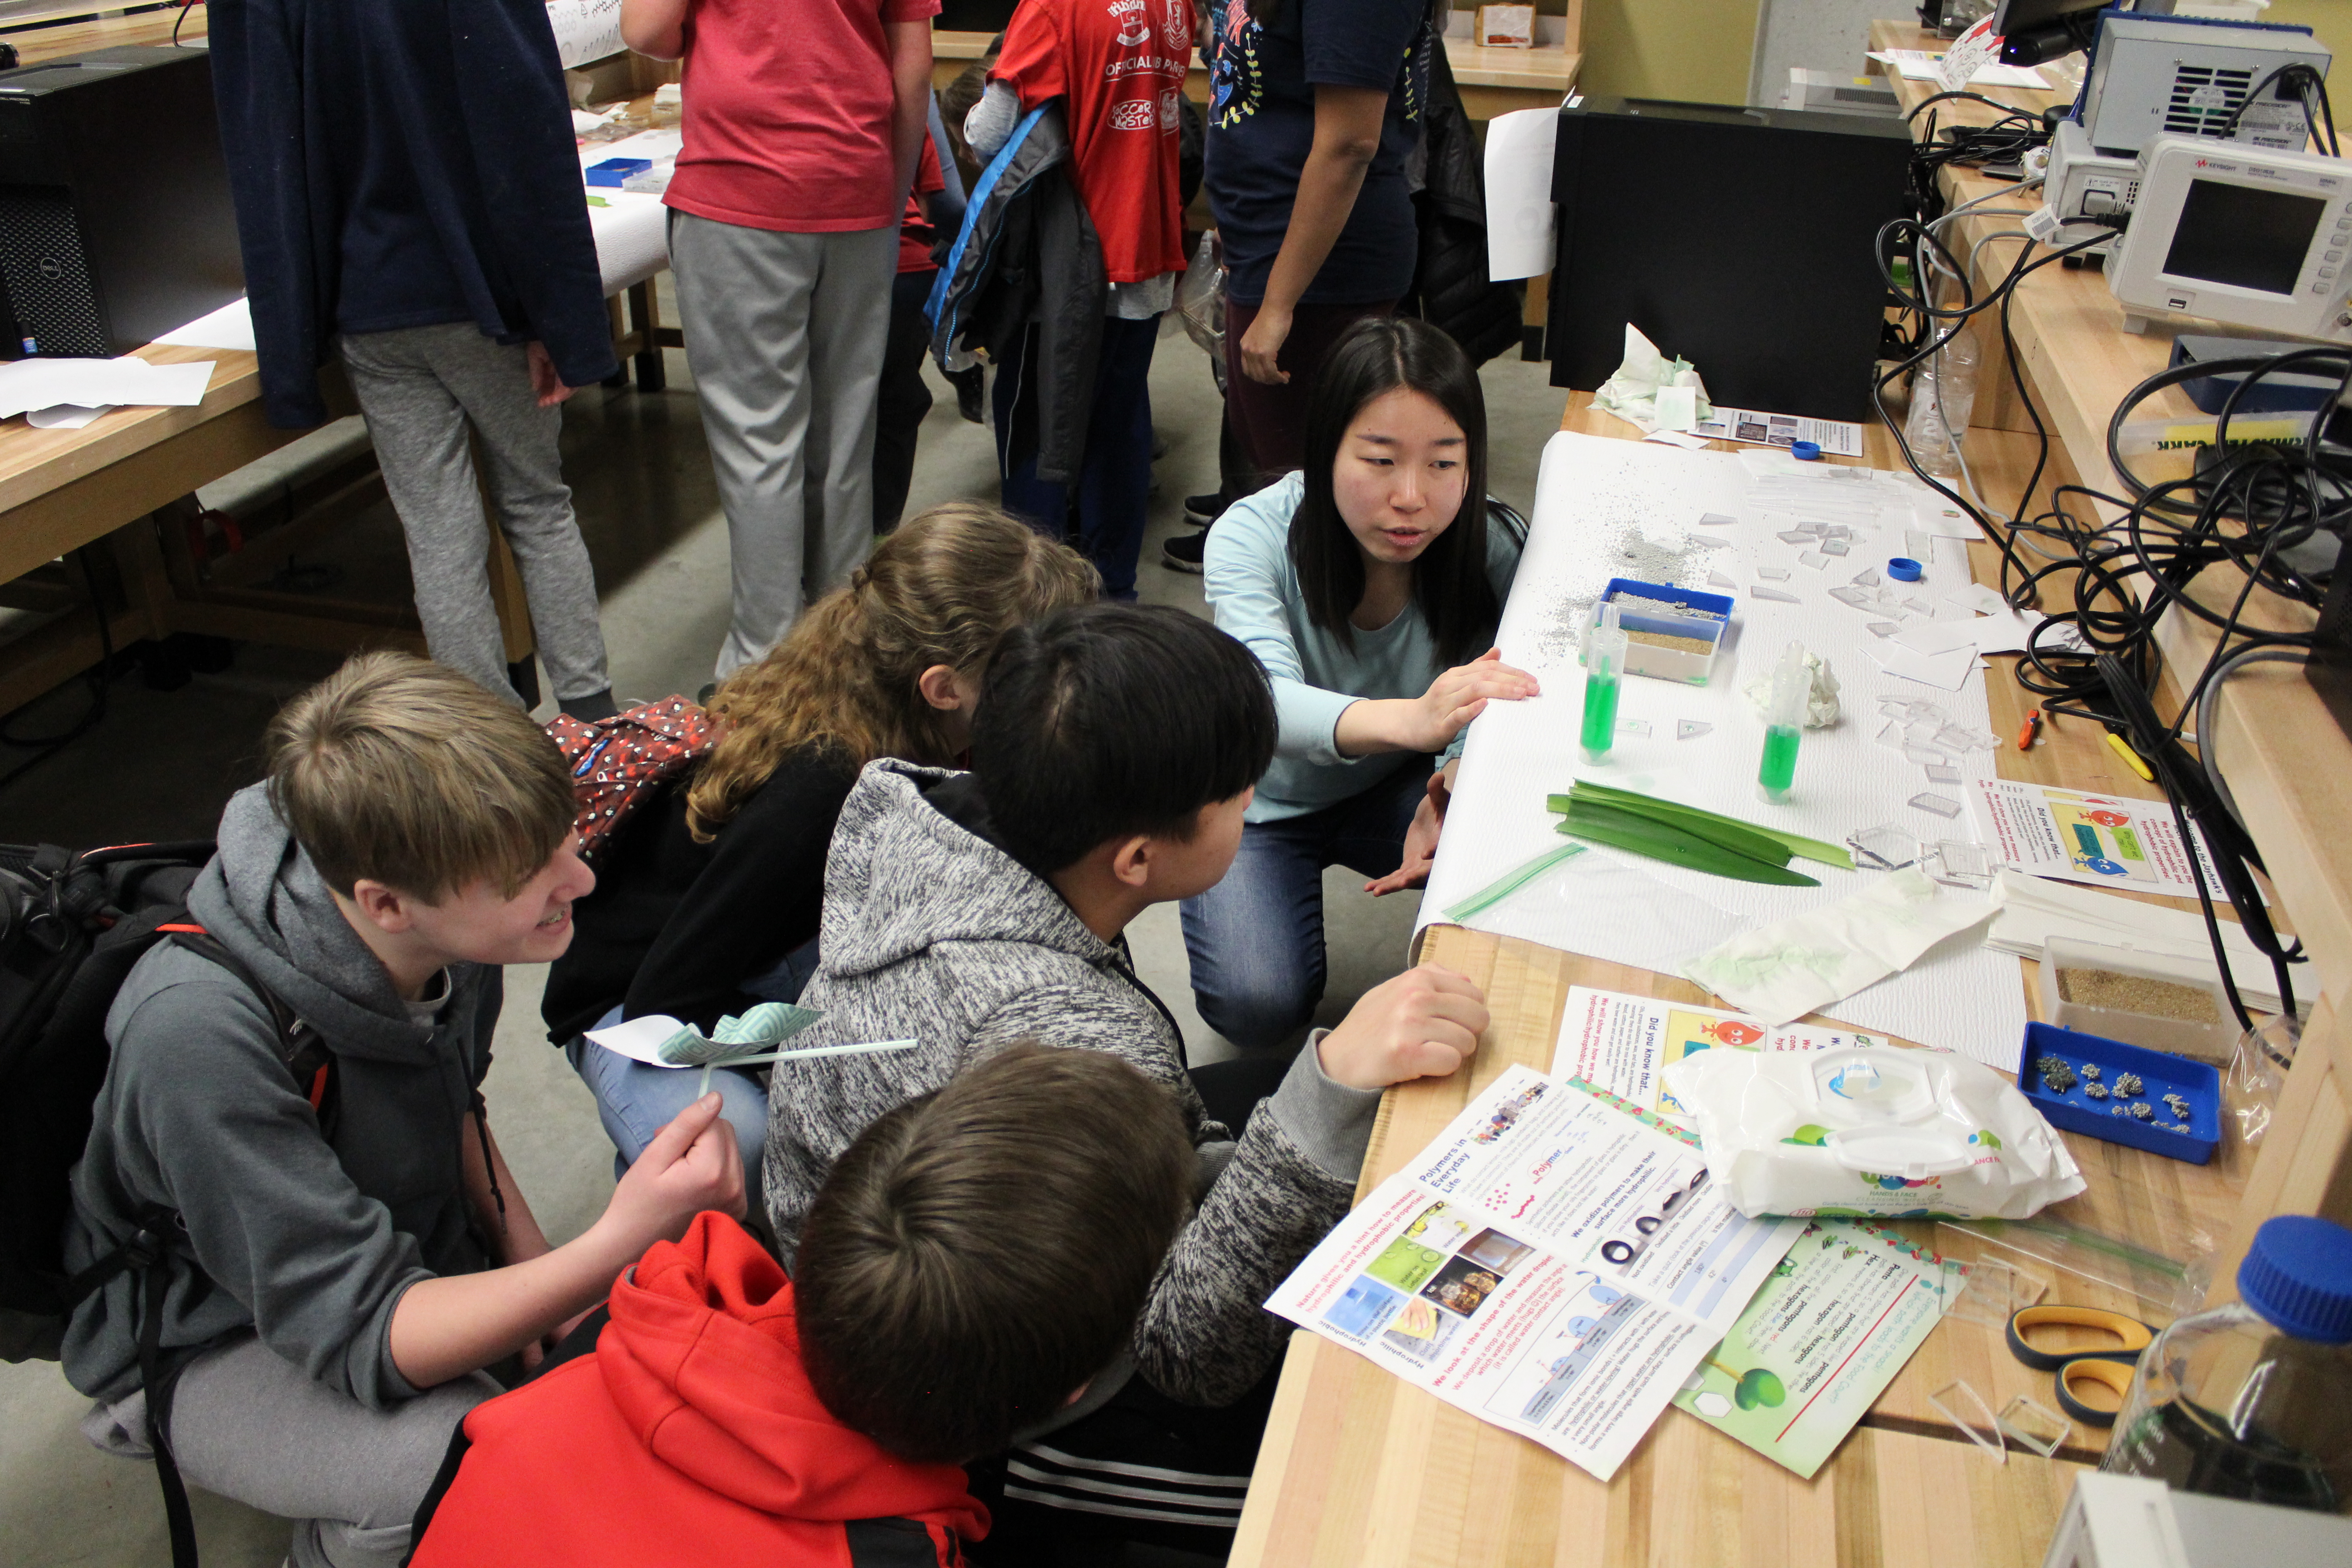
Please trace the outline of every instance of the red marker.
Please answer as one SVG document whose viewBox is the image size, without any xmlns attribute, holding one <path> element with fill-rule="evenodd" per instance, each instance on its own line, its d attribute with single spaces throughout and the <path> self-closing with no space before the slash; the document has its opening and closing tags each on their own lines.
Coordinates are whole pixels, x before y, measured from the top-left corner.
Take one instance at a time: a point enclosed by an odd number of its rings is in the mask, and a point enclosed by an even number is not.
<svg viewBox="0 0 2352 1568">
<path fill-rule="evenodd" d="M 2017 737 L 2017 749 L 2021 752 L 2028 750 L 2033 744 L 2042 723 L 2042 716 L 2038 710 L 2030 710 Z"/>
</svg>

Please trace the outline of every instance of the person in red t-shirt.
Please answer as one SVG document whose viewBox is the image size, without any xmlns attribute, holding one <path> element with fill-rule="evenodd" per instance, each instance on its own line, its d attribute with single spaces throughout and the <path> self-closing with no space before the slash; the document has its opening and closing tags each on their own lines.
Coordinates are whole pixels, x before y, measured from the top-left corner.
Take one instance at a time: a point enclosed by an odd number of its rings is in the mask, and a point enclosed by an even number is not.
<svg viewBox="0 0 2352 1568">
<path fill-rule="evenodd" d="M 916 456 L 920 426 L 933 402 L 921 371 L 930 335 L 923 309 L 939 268 L 930 249 L 946 220 L 935 210 L 947 184 L 937 147 L 928 134 L 919 152 L 919 163 L 900 226 L 896 277 L 891 289 L 889 327 L 877 392 L 877 421 L 873 458 L 874 525 L 877 534 L 894 530 L 903 516 Z"/>
<path fill-rule="evenodd" d="M 665 201 L 671 209 L 669 244 L 683 331 L 730 531 L 733 583 L 732 623 L 716 664 L 719 677 L 763 656 L 813 600 L 845 581 L 871 546 L 877 392 L 887 342 L 897 230 L 926 134 L 931 69 L 930 23 L 940 0 L 622 0 L 622 38 L 635 51 L 683 61 L 683 146 Z"/>
<path fill-rule="evenodd" d="M 1132 600 L 1149 496 L 1151 435 L 1148 374 L 1160 316 L 1172 302 L 1175 280 L 1185 266 L 1179 171 L 1180 101 L 1192 53 L 1194 16 L 1192 0 L 1024 0 L 1009 22 L 987 91 L 966 121 L 965 134 L 975 153 L 986 159 L 1004 143 L 1021 115 L 1059 98 L 1072 146 L 1076 187 L 1100 242 L 1110 290 L 1076 505 L 1076 540 L 1103 574 L 1107 597 Z M 1071 523 L 1071 487 L 1037 479 L 1035 453 L 1016 437 L 1035 422 L 1023 416 L 1024 402 L 1035 396 L 1016 361 L 1000 367 L 994 387 L 1004 506 L 1058 535 Z"/>
</svg>

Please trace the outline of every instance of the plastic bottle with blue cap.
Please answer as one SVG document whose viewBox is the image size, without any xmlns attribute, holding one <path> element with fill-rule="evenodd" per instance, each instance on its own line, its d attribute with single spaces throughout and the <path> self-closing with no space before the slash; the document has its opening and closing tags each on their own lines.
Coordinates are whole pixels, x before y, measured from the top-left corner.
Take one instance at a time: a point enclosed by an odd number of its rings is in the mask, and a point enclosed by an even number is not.
<svg viewBox="0 0 2352 1568">
<path fill-rule="evenodd" d="M 2240 1300 L 2180 1320 L 2163 1331 L 2145 1352 L 2100 1468 L 2111 1473 L 2153 1477 L 2178 1489 L 2335 1514 L 2352 1511 L 2352 1231 L 2323 1217 L 2275 1216 L 2260 1226 L 2236 1277 Z"/>
</svg>

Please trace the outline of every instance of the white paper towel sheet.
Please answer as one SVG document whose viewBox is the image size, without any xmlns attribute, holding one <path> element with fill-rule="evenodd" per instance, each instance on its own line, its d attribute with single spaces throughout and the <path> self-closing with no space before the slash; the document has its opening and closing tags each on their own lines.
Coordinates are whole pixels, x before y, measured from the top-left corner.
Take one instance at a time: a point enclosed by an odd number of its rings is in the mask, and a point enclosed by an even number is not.
<svg viewBox="0 0 2352 1568">
<path fill-rule="evenodd" d="M 1969 838 L 1967 819 L 1943 820 L 1906 804 L 1925 790 L 1961 798 L 1962 786 L 1932 784 L 1921 765 L 1877 741 L 1880 698 L 1935 701 L 1960 725 L 1984 730 L 1989 719 L 1981 671 L 1948 692 L 1884 672 L 1866 655 L 1868 615 L 1829 597 L 1826 591 L 1909 551 L 1901 509 L 1879 504 L 1896 487 L 1866 479 L 1773 484 L 1770 500 L 1853 528 L 1850 553 L 1820 571 L 1799 564 L 1800 548 L 1778 539 L 1792 514 L 1759 505 L 1764 479 L 1737 456 L 1561 433 L 1546 446 L 1529 542 L 1499 632 L 1505 659 L 1538 675 L 1546 695 L 1523 703 L 1495 704 L 1472 726 L 1452 808 L 1422 909 L 1423 922 L 1561 841 L 1544 801 L 1581 775 L 1838 843 L 1860 827 L 1895 822 L 1927 838 Z M 1670 974 L 1681 961 L 1752 926 L 1845 898 L 1879 874 L 1796 862 L 1821 888 L 1792 889 L 1742 883 L 1596 847 L 1470 920 L 1474 926 Z M 1703 689 L 1628 675 L 1622 687 L 1619 736 L 1608 764 L 1592 768 L 1579 759 L 1580 627 L 1608 579 L 1621 576 L 1735 595 L 1738 604 L 1710 683 Z M 1832 1016 L 1853 1026 L 1954 1049 L 1997 1068 L 2013 1068 L 2026 1017 L 2017 964 L 1969 934 L 1939 943 L 1913 967 L 1837 1005 Z M 1766 806 L 1753 794 L 1763 726 L 1739 692 L 1746 661 L 1767 669 L 1791 637 L 1828 658 L 1841 682 L 1844 715 L 1834 728 L 1806 731 L 1791 800 Z M 1922 587 L 1940 595 L 1969 582 L 1964 545 L 1934 539 Z M 1752 598 L 1758 566 L 1790 573 L 1769 585 L 1796 594 L 1797 605 Z M 1977 750 L 1956 763 L 1965 776 L 1993 776 L 1993 750 Z M 1679 720 L 1713 727 L 1692 740 L 1676 739 Z M 1811 501 L 1847 483 L 1855 500 Z M 1624 733 L 1626 721 L 1646 721 L 1647 738 Z M 1709 585 L 1710 573 L 1734 579 L 1734 589 Z M 1731 524 L 1700 524 L 1706 514 L 1734 518 Z"/>
<path fill-rule="evenodd" d="M 1484 157 L 1490 280 L 1498 281 L 1529 278 L 1551 271 L 1554 257 L 1555 204 L 1552 198 L 1552 170 L 1559 121 L 1558 110 L 1521 110 L 1490 120 Z"/>
</svg>

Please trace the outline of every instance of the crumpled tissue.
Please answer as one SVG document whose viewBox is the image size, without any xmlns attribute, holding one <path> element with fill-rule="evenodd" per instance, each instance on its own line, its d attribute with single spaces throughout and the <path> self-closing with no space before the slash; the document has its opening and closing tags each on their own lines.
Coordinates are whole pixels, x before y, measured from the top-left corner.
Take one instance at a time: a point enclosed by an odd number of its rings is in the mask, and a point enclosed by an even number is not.
<svg viewBox="0 0 2352 1568">
<path fill-rule="evenodd" d="M 1688 362 L 1678 358 L 1670 361 L 1636 328 L 1629 322 L 1625 328 L 1624 362 L 1595 393 L 1593 405 L 1629 422 L 1647 435 L 1660 429 L 1687 433 L 1695 424 L 1712 417 L 1714 410 L 1698 373 Z"/>
<path fill-rule="evenodd" d="M 1864 891 L 1820 909 L 1748 931 L 1682 963 L 1683 974 L 1729 1002 L 1734 1008 L 1777 1026 L 1855 993 L 1915 962 L 1939 941 L 1987 921 L 1994 911 L 1989 900 L 1938 896 L 1937 885 L 1914 867 L 1883 876 Z"/>
<path fill-rule="evenodd" d="M 1804 727 L 1808 729 L 1824 728 L 1836 723 L 1841 714 L 1839 700 L 1840 683 L 1823 657 L 1808 649 L 1804 658 L 1811 678 Z M 1758 716 L 1769 718 L 1774 670 L 1769 664 L 1759 677 L 1742 689 Z"/>
</svg>

